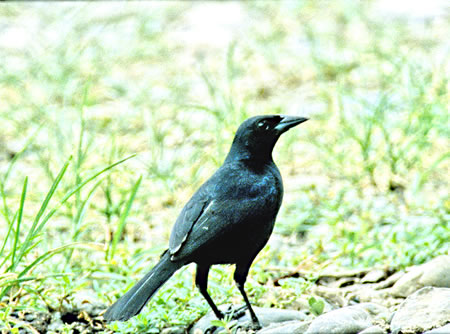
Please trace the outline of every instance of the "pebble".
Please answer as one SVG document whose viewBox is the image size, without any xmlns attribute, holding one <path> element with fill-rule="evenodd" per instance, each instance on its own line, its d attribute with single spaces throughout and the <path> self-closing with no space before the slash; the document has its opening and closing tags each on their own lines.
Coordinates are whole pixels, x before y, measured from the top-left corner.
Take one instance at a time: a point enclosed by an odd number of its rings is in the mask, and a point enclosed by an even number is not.
<svg viewBox="0 0 450 334">
<path fill-rule="evenodd" d="M 422 265 L 418 266 L 412 267 L 410 271 L 402 276 L 394 285 L 391 290 L 392 295 L 402 297 L 406 297 L 423 287 L 428 286 L 441 287 L 450 288 L 450 255 L 441 255 Z"/>
<path fill-rule="evenodd" d="M 253 307 L 254 310 L 263 328 L 275 323 L 283 323 L 295 320 L 301 322 L 310 320 L 310 317 L 305 314 L 304 312 L 292 310 L 287 310 L 271 308 L 267 308 Z M 209 312 L 196 323 L 189 332 L 190 334 L 205 332 L 211 327 L 211 320 L 217 320 L 213 312 Z M 245 326 L 251 323 L 248 311 L 246 311 L 245 315 L 237 319 L 237 326 Z M 225 312 L 229 306 L 225 305 L 218 308 Z M 224 330 L 222 328 L 218 328 L 212 333 L 218 333 Z"/>
<path fill-rule="evenodd" d="M 386 277 L 386 271 L 381 269 L 375 269 L 370 271 L 361 279 L 361 283 L 375 283 L 380 281 L 384 278 Z"/>
<path fill-rule="evenodd" d="M 359 334 L 384 334 L 388 333 L 384 329 L 377 325 L 373 326 L 372 326 L 358 333 Z"/>
<path fill-rule="evenodd" d="M 160 333 L 161 334 L 185 334 L 186 332 L 185 328 L 181 327 L 180 327 L 174 326 L 176 327 L 171 327 L 163 329 Z"/>
<path fill-rule="evenodd" d="M 391 330 L 393 334 L 401 333 L 421 333 L 428 330 L 442 326 L 450 321 L 450 288 L 424 287 L 408 297 L 399 307 L 392 318 L 391 323 Z"/>
<path fill-rule="evenodd" d="M 302 334 L 306 332 L 311 322 L 312 321 L 301 321 L 293 320 L 295 321 L 291 321 L 283 322 L 275 324 L 271 324 L 270 326 L 258 331 L 257 334 L 278 334 L 282 333 L 297 334 Z"/>
<path fill-rule="evenodd" d="M 356 334 L 372 326 L 373 324 L 373 320 L 379 317 L 379 316 L 386 317 L 389 312 L 383 306 L 372 303 L 364 303 L 345 307 L 321 315 L 315 319 L 313 321 L 305 334 L 320 334 L 324 333 L 335 334 L 345 333 L 350 334 Z"/>
<path fill-rule="evenodd" d="M 429 331 L 424 332 L 423 334 L 446 334 L 450 333 L 450 323 L 446 325 L 445 326 L 433 329 Z"/>
</svg>

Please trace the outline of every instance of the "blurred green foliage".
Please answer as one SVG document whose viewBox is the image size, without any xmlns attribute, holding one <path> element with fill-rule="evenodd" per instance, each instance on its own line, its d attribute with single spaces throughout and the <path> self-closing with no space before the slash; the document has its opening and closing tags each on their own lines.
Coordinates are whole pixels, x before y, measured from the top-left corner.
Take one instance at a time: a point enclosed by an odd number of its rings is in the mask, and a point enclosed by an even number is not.
<svg viewBox="0 0 450 334">
<path fill-rule="evenodd" d="M 273 279 L 299 265 L 311 273 L 318 273 L 327 263 L 353 267 L 388 266 L 399 269 L 449 252 L 449 157 L 448 88 L 449 58 L 445 46 L 449 22 L 445 17 L 410 18 L 382 13 L 376 2 L 322 1 L 271 2 L 212 3 L 76 4 L 62 3 L 51 6 L 8 4 L 0 7 L 3 28 L 0 37 L 0 187 L 1 191 L 0 220 L 1 247 L 0 288 L 4 292 L 2 320 L 7 325 L 10 309 L 57 309 L 81 290 L 92 290 L 106 306 L 133 284 L 154 263 L 166 245 L 171 226 L 183 204 L 203 181 L 222 163 L 238 124 L 251 115 L 267 113 L 309 114 L 311 120 L 282 137 L 274 155 L 285 181 L 286 195 L 273 238 L 255 262 L 247 285 L 252 299 L 259 305 L 273 306 L 273 289 L 285 290 L 275 306 L 287 306 L 292 298 L 305 292 L 315 279 L 299 281 L 284 280 L 279 288 L 271 285 Z M 152 300 L 142 314 L 125 323 L 112 323 L 111 329 L 126 333 L 154 333 L 163 327 L 189 324 L 209 309 L 194 287 L 191 266 L 180 271 Z M 232 282 L 232 268 L 221 266 L 212 271 L 209 289 L 217 303 L 242 302 Z M 33 226 L 47 206 L 58 208 L 38 230 Z M 98 175 L 98 171 L 136 152 L 135 157 Z M 314 313 L 321 313 L 321 300 L 309 299 Z"/>
</svg>

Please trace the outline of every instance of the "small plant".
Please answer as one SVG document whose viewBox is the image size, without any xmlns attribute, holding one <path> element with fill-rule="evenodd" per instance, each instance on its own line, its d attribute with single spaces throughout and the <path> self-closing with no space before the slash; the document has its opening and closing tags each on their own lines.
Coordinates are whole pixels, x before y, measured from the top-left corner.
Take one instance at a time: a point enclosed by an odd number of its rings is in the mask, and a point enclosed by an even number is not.
<svg viewBox="0 0 450 334">
<path fill-rule="evenodd" d="M 219 328 L 223 328 L 224 329 L 218 333 L 222 334 L 231 334 L 235 332 L 233 331 L 238 323 L 237 320 L 233 320 L 231 315 L 230 315 L 221 320 L 217 319 L 211 320 L 211 325 Z"/>
<path fill-rule="evenodd" d="M 25 237 L 21 238 L 23 227 L 22 223 L 28 182 L 28 176 L 24 179 L 19 207 L 10 222 L 7 233 L 0 250 L 0 258 L 2 258 L 0 265 L 2 271 L 0 274 L 0 300 L 8 293 L 12 287 L 28 281 L 37 279 L 37 277 L 26 275 L 31 272 L 39 265 L 48 260 L 52 257 L 70 248 L 77 247 L 78 243 L 70 243 L 44 252 L 30 263 L 26 263 L 26 256 L 34 249 L 38 246 L 41 241 L 45 226 L 50 220 L 67 201 L 82 188 L 109 170 L 118 165 L 131 158 L 132 156 L 113 163 L 83 180 L 63 196 L 59 203 L 50 210 L 47 210 L 48 206 L 66 172 L 70 162 L 71 158 L 65 163 L 55 179 L 31 225 L 27 227 Z M 7 180 L 3 178 L 3 184 Z"/>
<path fill-rule="evenodd" d="M 310 308 L 311 313 L 317 316 L 321 315 L 323 312 L 325 304 L 323 300 L 320 298 L 316 299 L 316 298 L 312 296 L 308 299 L 308 303 Z"/>
<path fill-rule="evenodd" d="M 439 254 L 449 254 L 449 195 L 448 58 L 442 57 L 449 20 L 394 18 L 388 20 L 375 9 L 377 2 L 337 1 L 329 5 L 319 1 L 245 2 L 239 5 L 239 32 L 246 38 L 229 39 L 226 34 L 235 24 L 219 24 L 224 35 L 209 31 L 218 47 L 210 47 L 202 40 L 177 38 L 179 30 L 196 31 L 198 7 L 187 3 L 168 3 L 145 11 L 139 6 L 125 6 L 119 11 L 91 10 L 92 6 L 81 8 L 0 6 L 5 29 L 0 29 L 0 39 L 8 41 L 11 34 L 20 38 L 0 46 L 0 111 L 0 327 L 9 332 L 23 331 L 27 325 L 8 320 L 13 312 L 29 309 L 46 311 L 57 308 L 82 289 L 93 291 L 105 306 L 139 279 L 164 250 L 170 231 L 182 205 L 222 162 L 238 124 L 251 115 L 275 113 L 310 116 L 310 122 L 297 134 L 288 135 L 274 154 L 285 181 L 285 198 L 270 242 L 256 261 L 247 285 L 250 299 L 260 306 L 289 307 L 315 280 L 298 278 L 280 279 L 280 288 L 272 286 L 273 281 L 297 268 L 312 273 L 329 263 L 354 269 L 387 266 L 394 270 L 425 262 Z M 122 333 L 158 333 L 171 326 L 187 327 L 210 310 L 195 287 L 193 270 L 183 270 L 158 292 L 142 314 L 125 323 L 108 324 L 109 329 Z M 243 302 L 233 282 L 233 267 L 213 268 L 209 290 L 218 304 Z M 119 174 L 112 165 L 136 151 L 140 157 L 120 166 Z M 320 299 L 316 296 L 309 306 L 313 314 L 320 313 Z M 37 33 L 41 37 L 37 48 L 31 42 Z M 33 29 L 23 29 L 23 22 L 30 22 Z M 70 324 L 60 331 L 71 331 Z"/>
</svg>

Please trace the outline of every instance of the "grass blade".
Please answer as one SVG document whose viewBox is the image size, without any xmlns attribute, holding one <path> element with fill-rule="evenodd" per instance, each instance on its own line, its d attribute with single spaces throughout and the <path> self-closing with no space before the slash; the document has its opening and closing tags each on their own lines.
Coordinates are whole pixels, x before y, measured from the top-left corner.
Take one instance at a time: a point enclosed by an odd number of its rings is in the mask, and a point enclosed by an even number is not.
<svg viewBox="0 0 450 334">
<path fill-rule="evenodd" d="M 19 254 L 17 257 L 17 261 L 10 266 L 6 271 L 13 271 L 17 266 L 17 265 L 23 257 L 26 252 L 28 247 L 30 246 L 31 240 L 35 238 L 41 229 L 38 224 L 40 219 L 44 213 L 59 184 L 63 177 L 69 165 L 71 158 L 66 162 L 56 178 L 47 194 L 45 199 L 40 208 L 38 213 L 35 218 L 31 227 L 20 249 Z"/>
<path fill-rule="evenodd" d="M 4 250 L 6 246 L 8 240 L 13 227 L 16 219 L 17 219 L 17 211 L 15 215 L 13 218 L 13 219 L 9 225 L 9 227 L 4 240 L 3 243 L 2 247 L 0 251 L 0 258 L 4 257 L 3 258 L 3 260 L 0 264 L 0 268 L 3 266 L 10 257 L 11 255 L 11 253 L 5 256 L 3 256 Z"/>
<path fill-rule="evenodd" d="M 130 196 L 122 213 L 120 217 L 120 218 L 117 230 L 115 231 L 110 251 L 108 255 L 110 259 L 113 257 L 116 249 L 116 247 L 119 241 L 121 236 L 122 236 L 126 221 L 126 217 L 127 218 L 133 202 L 137 193 L 137 192 L 142 180 L 142 176 L 140 176 L 136 183 L 134 185 L 131 192 Z"/>
<path fill-rule="evenodd" d="M 32 263 L 27 266 L 19 273 L 18 278 L 22 277 L 26 274 L 38 264 L 47 260 L 53 256 L 69 248 L 72 248 L 78 245 L 84 243 L 70 243 L 51 250 L 46 252 L 33 261 Z"/>
<path fill-rule="evenodd" d="M 2 197 L 3 206 L 4 210 L 3 209 L 3 214 L 7 222 L 11 224 L 9 217 L 10 212 L 8 206 L 6 202 L 6 197 L 5 188 L 7 180 L 11 172 L 14 165 L 17 161 L 24 153 L 28 148 L 43 125 L 42 123 L 31 135 L 27 140 L 25 144 L 20 151 L 16 153 L 10 162 L 6 171 L 2 177 L 0 184 L 0 194 Z"/>
<path fill-rule="evenodd" d="M 11 280 L 3 282 L 2 283 L 3 288 L 0 294 L 0 300 L 6 295 L 11 287 L 21 282 L 36 279 L 34 278 L 24 277 L 27 273 L 39 264 L 49 259 L 53 256 L 64 251 L 69 248 L 72 248 L 85 243 L 70 243 L 72 244 L 67 244 L 57 248 L 51 250 L 46 252 L 40 256 L 27 266 L 18 274 L 16 279 Z"/>
<path fill-rule="evenodd" d="M 11 266 L 15 266 L 15 257 L 18 243 L 20 235 L 20 228 L 23 215 L 23 211 L 26 194 L 27 191 L 28 177 L 25 177 L 24 183 L 22 191 L 20 203 L 17 217 L 17 221 L 16 230 L 14 236 L 14 241 L 12 250 L 11 261 Z"/>
<path fill-rule="evenodd" d="M 109 165 L 93 175 L 74 188 L 74 189 L 68 192 L 56 207 L 49 212 L 46 217 L 42 220 L 41 224 L 37 227 L 37 232 L 40 232 L 45 224 L 59 209 L 68 199 L 76 193 L 88 183 L 90 182 L 102 174 L 116 166 L 136 156 L 136 154 L 133 154 L 129 156 L 114 163 Z"/>
</svg>

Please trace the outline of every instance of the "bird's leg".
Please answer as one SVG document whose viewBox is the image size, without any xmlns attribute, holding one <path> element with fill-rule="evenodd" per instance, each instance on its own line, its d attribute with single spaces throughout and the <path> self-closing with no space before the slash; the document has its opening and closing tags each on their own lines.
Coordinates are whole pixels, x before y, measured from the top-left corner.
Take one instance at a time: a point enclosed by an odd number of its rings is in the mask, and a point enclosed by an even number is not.
<svg viewBox="0 0 450 334">
<path fill-rule="evenodd" d="M 237 265 L 236 268 L 234 275 L 234 279 L 241 294 L 249 311 L 252 321 L 252 325 L 253 329 L 258 330 L 256 329 L 261 329 L 262 327 L 253 309 L 252 308 L 246 293 L 244 289 L 244 286 L 249 269 L 249 266 L 242 267 L 242 266 Z"/>
<path fill-rule="evenodd" d="M 209 266 L 202 266 L 198 264 L 197 263 L 196 280 L 196 285 L 200 292 L 206 300 L 211 308 L 218 319 L 223 319 L 224 315 L 217 307 L 210 296 L 207 291 L 207 284 L 208 278 Z"/>
</svg>

